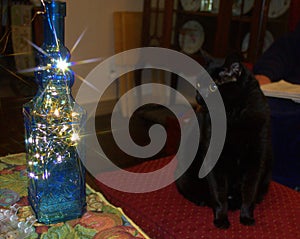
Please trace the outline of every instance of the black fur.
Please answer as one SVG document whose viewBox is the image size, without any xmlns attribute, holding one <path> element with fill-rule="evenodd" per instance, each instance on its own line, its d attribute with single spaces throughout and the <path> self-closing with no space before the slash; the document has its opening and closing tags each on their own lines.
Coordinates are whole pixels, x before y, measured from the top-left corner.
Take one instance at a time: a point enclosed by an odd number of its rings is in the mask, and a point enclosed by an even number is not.
<svg viewBox="0 0 300 239">
<path fill-rule="evenodd" d="M 202 107 L 197 113 L 201 134 L 200 145 L 195 159 L 189 168 L 176 182 L 178 190 L 189 200 L 199 205 L 207 205 L 212 207 L 214 215 L 214 225 L 219 228 L 228 228 L 230 225 L 227 214 L 229 209 L 240 209 L 240 222 L 245 225 L 251 225 L 255 224 L 254 213 L 255 204 L 260 202 L 267 191 L 271 176 L 272 151 L 271 147 L 270 124 L 270 113 L 267 101 L 260 89 L 258 83 L 254 77 L 241 63 L 236 57 L 231 56 L 227 58 L 223 66 L 213 68 L 209 72 L 220 92 L 224 102 L 227 119 L 227 130 L 225 144 L 220 157 L 216 165 L 210 173 L 203 179 L 198 179 L 198 174 L 207 150 L 209 144 L 211 131 L 210 117 L 202 97 L 198 92 L 196 97 L 197 101 Z"/>
</svg>

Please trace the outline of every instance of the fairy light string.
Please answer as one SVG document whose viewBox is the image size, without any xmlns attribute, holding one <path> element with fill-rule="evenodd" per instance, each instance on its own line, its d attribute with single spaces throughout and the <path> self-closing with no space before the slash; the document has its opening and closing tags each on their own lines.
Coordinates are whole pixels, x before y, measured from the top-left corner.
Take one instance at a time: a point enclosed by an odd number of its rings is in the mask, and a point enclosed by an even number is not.
<svg viewBox="0 0 300 239">
<path fill-rule="evenodd" d="M 70 89 L 74 80 L 74 75 L 69 67 L 70 65 L 69 61 L 70 55 L 68 51 L 61 43 L 56 31 L 55 26 L 52 21 L 50 13 L 46 10 L 44 1 L 42 0 L 42 4 L 44 7 L 43 15 L 46 16 L 48 23 L 54 37 L 54 41 L 55 45 L 46 45 L 39 50 L 39 54 L 41 59 L 40 64 L 37 68 L 36 77 L 41 83 L 40 93 L 29 104 L 33 110 L 30 114 L 32 128 L 26 140 L 27 149 L 29 157 L 28 164 L 28 174 L 30 178 L 47 180 L 51 174 L 50 170 L 45 169 L 45 165 L 50 161 L 56 164 L 60 164 L 72 156 L 76 152 L 76 148 L 81 139 L 81 127 L 83 119 L 82 116 L 85 112 L 79 107 L 75 103 L 71 95 Z"/>
</svg>

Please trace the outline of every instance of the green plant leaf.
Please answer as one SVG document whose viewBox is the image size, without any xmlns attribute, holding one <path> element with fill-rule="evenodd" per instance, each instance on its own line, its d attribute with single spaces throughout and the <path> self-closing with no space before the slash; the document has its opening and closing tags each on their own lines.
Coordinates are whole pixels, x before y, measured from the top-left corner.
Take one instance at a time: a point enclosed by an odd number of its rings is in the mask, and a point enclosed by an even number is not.
<svg viewBox="0 0 300 239">
<path fill-rule="evenodd" d="M 77 224 L 79 225 L 76 225 L 74 229 L 75 229 L 75 233 L 78 238 L 92 239 L 95 235 L 96 235 L 97 231 L 93 229 L 82 227 L 84 226 Z"/>
<path fill-rule="evenodd" d="M 41 239 L 77 239 L 77 237 L 75 237 L 75 232 L 74 228 L 73 228 L 68 224 L 64 224 L 61 226 L 54 226 L 50 228 L 49 229 L 47 232 L 42 234 Z"/>
</svg>

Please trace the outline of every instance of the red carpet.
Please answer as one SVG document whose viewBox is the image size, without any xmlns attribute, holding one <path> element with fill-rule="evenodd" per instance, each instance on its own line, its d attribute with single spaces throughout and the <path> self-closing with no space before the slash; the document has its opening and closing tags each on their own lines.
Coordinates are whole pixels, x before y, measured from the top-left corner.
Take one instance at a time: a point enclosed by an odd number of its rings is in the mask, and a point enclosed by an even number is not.
<svg viewBox="0 0 300 239">
<path fill-rule="evenodd" d="M 214 227 L 212 222 L 213 217 L 211 208 L 197 206 L 182 197 L 178 192 L 174 183 L 167 187 L 157 191 L 149 193 L 137 194 L 126 193 L 111 189 L 99 182 L 98 181 L 97 185 L 101 188 L 103 193 L 111 203 L 122 208 L 128 216 L 144 230 L 151 238 L 162 239 L 198 239 L 202 238 L 209 239 L 252 239 L 256 238 L 263 239 L 296 239 L 300 238 L 300 193 L 299 193 L 277 183 L 272 182 L 269 192 L 262 203 L 258 205 L 255 211 L 256 225 L 250 227 L 244 226 L 239 223 L 239 211 L 229 212 L 229 219 L 231 223 L 231 227 L 227 230 L 221 230 Z M 170 161 L 170 158 L 162 158 L 164 159 L 146 162 L 140 165 L 134 167 L 129 171 L 142 172 L 149 172 L 161 167 Z"/>
</svg>

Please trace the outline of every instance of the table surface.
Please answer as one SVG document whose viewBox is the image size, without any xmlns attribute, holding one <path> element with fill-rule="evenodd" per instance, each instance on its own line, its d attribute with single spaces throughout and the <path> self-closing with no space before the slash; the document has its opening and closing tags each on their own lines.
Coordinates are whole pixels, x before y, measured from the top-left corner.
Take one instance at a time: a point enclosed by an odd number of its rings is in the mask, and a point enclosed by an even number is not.
<svg viewBox="0 0 300 239">
<path fill-rule="evenodd" d="M 87 176 L 87 185 L 86 189 L 87 195 L 87 212 L 80 218 L 52 225 L 47 225 L 36 223 L 33 225 L 35 230 L 28 239 L 34 239 L 38 238 L 47 239 L 54 239 L 52 238 L 62 239 L 73 238 L 71 239 L 82 238 L 88 239 L 93 238 L 97 239 L 104 238 L 134 238 L 145 239 L 149 238 L 132 220 L 125 215 L 121 208 L 116 207 L 107 201 L 101 193 L 94 190 L 98 188 L 89 174 Z M 28 180 L 26 172 L 26 165 L 25 153 L 6 156 L 7 157 L 0 157 L 0 190 L 2 190 L 0 198 L 0 208 L 8 209 L 10 204 L 14 203 L 11 192 L 15 192 L 19 197 L 19 199 L 16 203 L 21 207 L 18 211 L 18 217 L 20 221 L 25 221 L 27 217 L 34 215 L 32 210 L 28 203 L 27 196 L 27 186 Z M 0 238 L 5 238 L 6 232 L 4 232 L 0 224 Z M 9 191 L 5 193 L 5 189 L 9 189 Z M 93 184 L 90 187 L 89 183 Z"/>
</svg>

